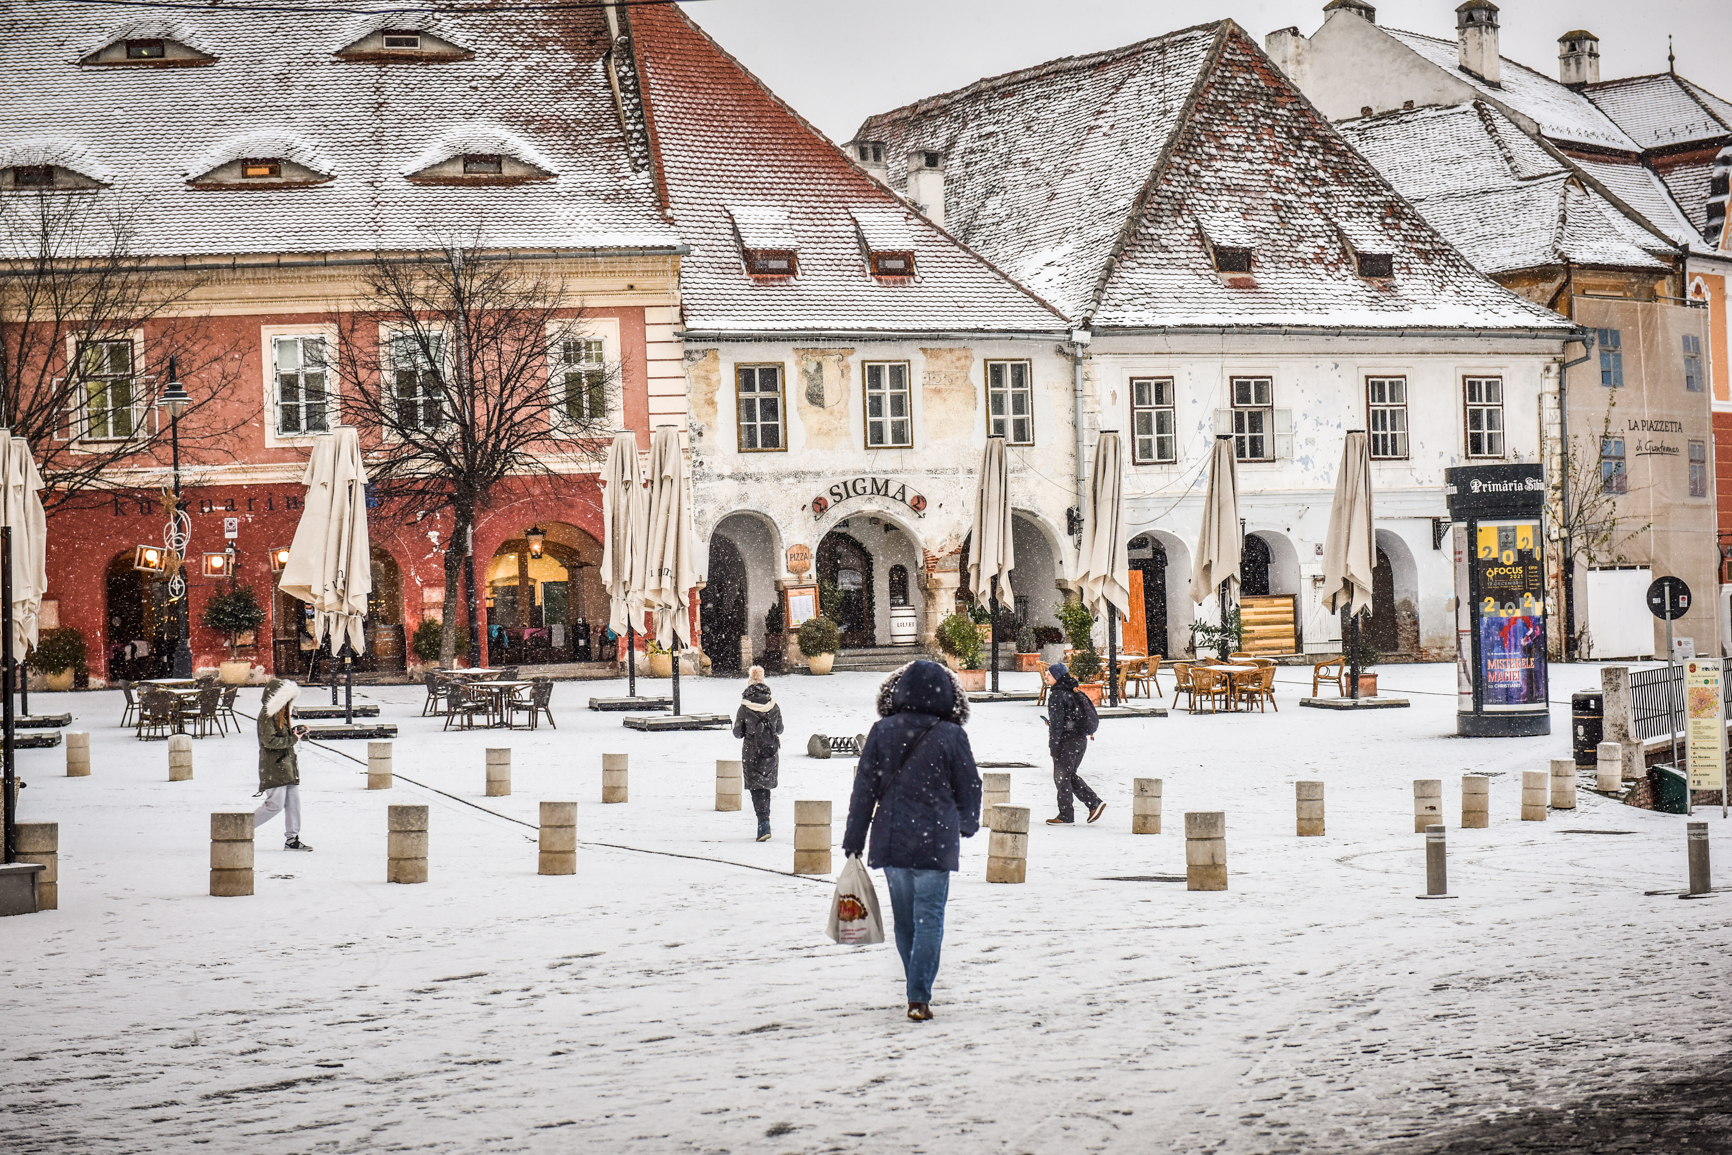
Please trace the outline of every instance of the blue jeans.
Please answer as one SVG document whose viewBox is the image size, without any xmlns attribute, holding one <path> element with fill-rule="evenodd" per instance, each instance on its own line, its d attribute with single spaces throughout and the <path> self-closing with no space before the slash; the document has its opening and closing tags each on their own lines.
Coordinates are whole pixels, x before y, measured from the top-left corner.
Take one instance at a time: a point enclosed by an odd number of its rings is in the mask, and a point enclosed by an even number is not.
<svg viewBox="0 0 1732 1155">
<path fill-rule="evenodd" d="M 950 873 L 946 870 L 888 867 L 884 868 L 892 907 L 895 941 L 904 966 L 907 982 L 907 1002 L 930 1003 L 932 985 L 939 967 Z"/>
</svg>

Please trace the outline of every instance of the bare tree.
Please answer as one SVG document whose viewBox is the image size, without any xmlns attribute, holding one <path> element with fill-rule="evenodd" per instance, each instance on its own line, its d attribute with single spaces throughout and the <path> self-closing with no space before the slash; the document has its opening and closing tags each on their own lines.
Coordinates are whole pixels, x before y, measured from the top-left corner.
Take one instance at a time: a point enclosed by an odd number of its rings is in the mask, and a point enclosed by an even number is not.
<svg viewBox="0 0 1732 1155">
<path fill-rule="evenodd" d="M 1590 566 L 1621 564 L 1627 560 L 1623 551 L 1631 541 L 1652 527 L 1652 521 L 1633 526 L 1623 513 L 1620 501 L 1644 487 L 1629 487 L 1624 455 L 1606 452 L 1624 436 L 1613 428 L 1613 413 L 1618 401 L 1614 393 L 1609 400 L 1598 432 L 1586 438 L 1573 434 L 1561 453 L 1565 484 L 1559 488 L 1555 509 L 1561 545 L 1562 581 L 1565 605 L 1564 659 L 1575 660 L 1588 641 L 1588 629 L 1578 629 L 1575 611 L 1574 577 L 1577 562 Z"/>
<path fill-rule="evenodd" d="M 474 523 L 504 481 L 550 479 L 560 466 L 598 459 L 604 454 L 617 392 L 618 363 L 608 364 L 584 311 L 559 277 L 544 274 L 522 258 L 491 255 L 475 234 L 407 259 L 379 258 L 366 267 L 356 305 L 335 318 L 344 419 L 360 428 L 377 496 L 407 515 L 451 512 L 450 533 L 444 545 L 445 596 L 440 657 L 448 664 L 456 652 L 456 611 L 460 581 L 467 621 L 469 659 L 480 661 L 475 572 L 470 547 Z"/>
<path fill-rule="evenodd" d="M 130 212 L 90 192 L 60 192 L 0 194 L 0 424 L 29 440 L 47 485 L 42 496 L 49 511 L 108 499 L 115 487 L 116 470 L 169 465 L 169 421 L 153 405 L 157 392 L 168 382 L 170 362 L 193 396 L 180 421 L 181 451 L 190 463 L 234 460 L 235 434 L 258 415 L 234 390 L 241 364 L 230 345 L 213 337 L 208 320 L 190 307 L 193 295 L 203 282 L 198 275 L 157 267 L 137 250 Z"/>
</svg>

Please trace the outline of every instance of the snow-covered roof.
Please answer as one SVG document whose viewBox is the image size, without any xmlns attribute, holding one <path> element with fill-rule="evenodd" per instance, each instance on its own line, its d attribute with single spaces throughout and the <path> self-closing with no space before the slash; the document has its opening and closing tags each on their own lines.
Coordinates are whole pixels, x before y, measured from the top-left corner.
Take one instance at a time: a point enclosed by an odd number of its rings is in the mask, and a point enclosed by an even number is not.
<svg viewBox="0 0 1732 1155">
<path fill-rule="evenodd" d="M 1641 150 L 1635 141 L 1585 95 L 1544 74 L 1501 56 L 1501 84 L 1494 87 L 1459 66 L 1459 47 L 1455 41 L 1387 28 L 1388 34 L 1441 69 L 1483 92 L 1489 99 L 1499 102 L 1532 119 L 1547 138 L 1558 142 L 1632 152 Z"/>
<path fill-rule="evenodd" d="M 102 9 L 111 17 L 95 30 L 77 40 L 69 58 L 74 61 L 79 61 L 121 41 L 158 39 L 177 42 L 197 52 L 212 56 L 216 55 L 215 49 L 201 34 L 195 20 L 181 17 L 153 18 L 117 23 L 113 21 L 114 8 Z M 90 9 L 100 6 L 86 5 Z"/>
<path fill-rule="evenodd" d="M 643 165 L 634 171 L 602 59 L 611 41 L 599 10 L 467 12 L 441 15 L 439 24 L 477 53 L 473 59 L 395 64 L 356 63 L 333 54 L 357 26 L 305 0 L 281 0 L 269 9 L 198 8 L 161 25 L 162 34 L 217 57 L 214 63 L 192 68 L 79 68 L 78 57 L 118 35 L 113 6 L 69 0 L 44 0 L 7 9 L 0 56 L 0 152 L 42 139 L 78 141 L 86 147 L 88 164 L 67 166 L 112 180 L 112 188 L 95 194 L 132 206 L 137 241 L 149 254 L 175 255 L 316 253 L 408 249 L 426 244 L 430 235 L 479 229 L 487 245 L 542 249 L 671 248 L 679 239 L 659 206 L 653 176 Z M 482 119 L 523 143 L 556 177 L 543 181 L 458 188 L 418 185 L 405 177 L 434 146 L 459 139 Z M 207 190 L 187 185 L 188 174 L 209 158 L 260 134 L 298 142 L 333 179 L 301 187 Z"/>
<path fill-rule="evenodd" d="M 1432 224 L 1486 274 L 1501 274 L 1568 263 L 1659 272 L 1669 268 L 1670 244 L 1627 216 L 1584 181 L 1574 163 L 1544 148 L 1499 111 L 1480 100 L 1449 107 L 1429 107 L 1341 123 L 1341 132 Z"/>
<path fill-rule="evenodd" d="M 268 158 L 288 160 L 322 175 L 329 176 L 333 170 L 331 159 L 312 141 L 298 133 L 277 131 L 258 131 L 220 141 L 201 154 L 189 157 L 183 173 L 186 178 L 193 179 L 231 161 L 254 158 Z"/>
<path fill-rule="evenodd" d="M 1574 156 L 1575 164 L 1596 178 L 1613 195 L 1643 215 L 1647 221 L 1679 243 L 1702 245 L 1701 227 L 1693 225 L 1665 182 L 1651 169 L 1633 159 L 1627 161 Z M 1711 161 L 1698 167 L 1701 174 L 1698 207 L 1705 210 L 1708 188 L 1708 171 Z"/>
<path fill-rule="evenodd" d="M 946 222 L 965 241 L 1078 317 L 1105 328 L 1294 326 L 1561 330 L 1568 323 L 1487 279 L 1425 222 L 1287 81 L 1245 32 L 1226 20 L 1102 53 L 1049 62 L 867 119 L 856 139 L 885 141 L 892 184 L 902 186 L 911 149 L 940 149 L 946 156 Z M 1392 253 L 1395 276 L 1374 282 L 1359 275 L 1344 223 L 1362 244 Z M 1225 277 L 1217 273 L 1208 246 L 1254 247 L 1253 272 Z"/>
<path fill-rule="evenodd" d="M 1054 334 L 1065 330 L 1067 321 L 1051 307 L 924 218 L 848 160 L 836 146 L 774 96 L 759 80 L 706 36 L 676 5 L 652 5 L 627 10 L 660 167 L 674 218 L 691 252 L 681 260 L 681 297 L 687 331 L 696 334 L 991 332 Z M 916 252 L 916 277 L 873 277 L 859 242 L 863 224 L 875 234 L 899 221 L 899 250 Z M 797 276 L 754 279 L 742 265 L 735 229 L 747 247 L 798 248 Z"/>
<path fill-rule="evenodd" d="M 0 138 L 0 169 L 22 166 L 38 166 L 51 165 L 71 170 L 98 182 L 109 183 L 112 178 L 108 169 L 99 162 L 93 149 L 86 142 L 64 138 Z"/>
<path fill-rule="evenodd" d="M 454 126 L 438 135 L 428 146 L 403 166 L 403 175 L 412 175 L 445 161 L 471 154 L 509 156 L 549 174 L 557 174 L 556 163 L 547 152 L 531 143 L 527 137 L 500 124 L 489 121 L 477 121 Z"/>
<path fill-rule="evenodd" d="M 1720 142 L 1732 134 L 1732 105 L 1673 73 L 1610 80 L 1586 87 L 1584 94 L 1643 149 L 1662 148 L 1684 144 Z"/>
</svg>

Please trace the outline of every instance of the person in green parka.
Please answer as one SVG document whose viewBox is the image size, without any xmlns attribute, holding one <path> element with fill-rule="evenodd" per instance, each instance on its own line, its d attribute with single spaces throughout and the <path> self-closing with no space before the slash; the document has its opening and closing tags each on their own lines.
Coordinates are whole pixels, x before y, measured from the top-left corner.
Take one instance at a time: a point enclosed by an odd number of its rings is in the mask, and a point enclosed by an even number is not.
<svg viewBox="0 0 1732 1155">
<path fill-rule="evenodd" d="M 274 678 L 265 687 L 262 709 L 258 717 L 259 761 L 259 792 L 266 799 L 255 813 L 255 830 L 280 812 L 285 814 L 285 850 L 312 851 L 312 847 L 299 839 L 301 814 L 298 792 L 299 782 L 298 761 L 295 748 L 298 739 L 306 736 L 307 727 L 291 725 L 290 708 L 301 690 L 296 681 Z"/>
</svg>

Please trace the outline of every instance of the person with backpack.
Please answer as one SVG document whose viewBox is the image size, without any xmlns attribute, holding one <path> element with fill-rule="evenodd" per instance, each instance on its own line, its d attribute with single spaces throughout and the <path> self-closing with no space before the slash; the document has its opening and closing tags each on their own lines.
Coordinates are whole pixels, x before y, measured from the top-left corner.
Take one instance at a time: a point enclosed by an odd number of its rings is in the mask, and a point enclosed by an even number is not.
<svg viewBox="0 0 1732 1155">
<path fill-rule="evenodd" d="M 752 666 L 749 672 L 749 683 L 742 695 L 742 701 L 734 723 L 733 736 L 742 739 L 742 768 L 743 784 L 750 792 L 758 822 L 757 842 L 765 842 L 771 838 L 770 814 L 771 792 L 778 785 L 780 735 L 783 731 L 783 721 L 779 706 L 775 704 L 762 667 Z"/>
<path fill-rule="evenodd" d="M 960 838 L 973 836 L 979 828 L 982 786 L 964 726 L 969 718 L 969 702 L 959 679 L 943 665 L 919 659 L 899 669 L 881 684 L 876 706 L 881 719 L 871 728 L 857 765 L 843 841 L 844 856 L 859 857 L 871 842 L 867 866 L 884 869 L 891 901 L 895 941 L 906 975 L 907 1018 L 918 1022 L 932 1019 L 931 994 L 940 959 L 950 874 L 959 869 Z"/>
<path fill-rule="evenodd" d="M 1051 665 L 1048 672 L 1054 680 L 1048 694 L 1049 751 L 1053 759 L 1053 773 L 1058 805 L 1058 816 L 1047 820 L 1048 825 L 1074 825 L 1073 796 L 1088 808 L 1088 822 L 1093 823 L 1104 813 L 1105 803 L 1078 774 L 1080 764 L 1099 724 L 1099 717 L 1092 701 L 1077 690 L 1078 683 L 1063 663 Z"/>
<path fill-rule="evenodd" d="M 265 687 L 261 712 L 258 717 L 259 765 L 259 792 L 266 800 L 255 812 L 255 830 L 281 811 L 285 817 L 285 850 L 311 851 L 312 847 L 299 840 L 300 814 L 298 759 L 294 748 L 298 739 L 307 736 L 307 727 L 291 725 L 290 709 L 301 688 L 292 680 L 272 679 Z"/>
</svg>

